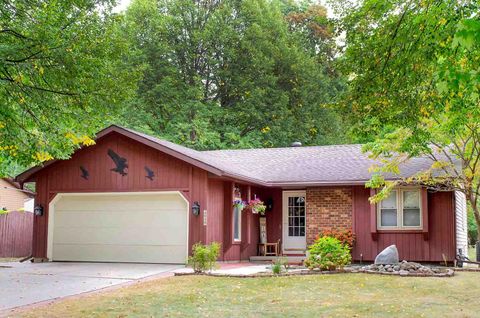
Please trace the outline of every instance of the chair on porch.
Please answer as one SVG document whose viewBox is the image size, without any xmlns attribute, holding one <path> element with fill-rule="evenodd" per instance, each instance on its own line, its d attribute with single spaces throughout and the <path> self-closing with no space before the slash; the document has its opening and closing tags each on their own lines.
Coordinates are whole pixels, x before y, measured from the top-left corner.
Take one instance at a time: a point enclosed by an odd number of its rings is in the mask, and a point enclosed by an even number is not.
<svg viewBox="0 0 480 318">
<path fill-rule="evenodd" d="M 277 242 L 273 243 L 259 243 L 258 246 L 258 252 L 260 256 L 279 256 L 280 254 L 280 244 L 281 240 L 279 239 Z"/>
</svg>

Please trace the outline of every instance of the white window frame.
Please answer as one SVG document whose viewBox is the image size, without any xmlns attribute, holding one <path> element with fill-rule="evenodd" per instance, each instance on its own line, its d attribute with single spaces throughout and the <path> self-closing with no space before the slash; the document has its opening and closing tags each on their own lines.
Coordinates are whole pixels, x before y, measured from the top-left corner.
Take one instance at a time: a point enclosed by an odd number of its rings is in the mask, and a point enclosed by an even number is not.
<svg viewBox="0 0 480 318">
<path fill-rule="evenodd" d="M 232 234 L 233 242 L 238 243 L 240 243 L 242 240 L 242 210 L 244 209 L 240 209 L 236 207 L 233 207 L 232 212 Z M 235 209 L 238 209 L 238 236 L 236 239 L 235 234 Z"/>
<path fill-rule="evenodd" d="M 396 197 L 397 219 L 397 226 L 381 226 L 381 205 L 379 202 L 377 205 L 377 230 L 423 230 L 423 211 L 422 207 L 423 207 L 422 200 L 423 200 L 421 188 L 417 187 L 404 187 L 400 188 L 396 188 L 391 191 L 396 191 Z M 419 226 L 407 226 L 403 225 L 403 215 L 404 217 L 403 201 L 404 191 L 418 191 L 419 198 L 420 224 Z"/>
</svg>

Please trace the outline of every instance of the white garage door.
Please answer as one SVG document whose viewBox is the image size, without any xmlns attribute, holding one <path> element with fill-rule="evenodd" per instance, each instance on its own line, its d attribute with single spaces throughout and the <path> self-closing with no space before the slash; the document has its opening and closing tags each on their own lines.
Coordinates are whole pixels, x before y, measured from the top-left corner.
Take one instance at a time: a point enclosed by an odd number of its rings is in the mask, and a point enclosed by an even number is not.
<svg viewBox="0 0 480 318">
<path fill-rule="evenodd" d="M 53 211 L 49 219 L 49 258 L 55 261 L 140 262 L 149 263 L 185 263 L 187 255 L 188 209 L 186 201 L 178 193 L 134 194 L 127 194 L 59 194 L 51 207 Z"/>
</svg>

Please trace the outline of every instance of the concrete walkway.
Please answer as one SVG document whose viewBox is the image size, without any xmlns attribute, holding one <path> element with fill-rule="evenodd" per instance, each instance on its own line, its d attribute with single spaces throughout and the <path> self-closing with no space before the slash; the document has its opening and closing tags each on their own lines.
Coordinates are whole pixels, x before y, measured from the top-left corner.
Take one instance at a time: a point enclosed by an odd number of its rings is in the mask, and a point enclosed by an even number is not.
<svg viewBox="0 0 480 318">
<path fill-rule="evenodd" d="M 271 265 L 265 264 L 243 263 L 218 263 L 219 267 L 211 271 L 211 273 L 219 275 L 226 275 L 224 276 L 233 275 L 251 275 L 264 272 L 271 272 Z M 188 273 L 193 273 L 193 268 L 181 268 L 183 269 L 178 269 L 173 272 L 176 273 L 181 273 L 179 274 Z"/>
<path fill-rule="evenodd" d="M 86 263 L 54 262 L 52 263 L 0 263 L 0 312 L 4 310 L 59 298 L 97 290 L 142 279 L 151 276 L 170 273 L 185 266 L 179 265 L 146 264 L 106 263 Z"/>
</svg>

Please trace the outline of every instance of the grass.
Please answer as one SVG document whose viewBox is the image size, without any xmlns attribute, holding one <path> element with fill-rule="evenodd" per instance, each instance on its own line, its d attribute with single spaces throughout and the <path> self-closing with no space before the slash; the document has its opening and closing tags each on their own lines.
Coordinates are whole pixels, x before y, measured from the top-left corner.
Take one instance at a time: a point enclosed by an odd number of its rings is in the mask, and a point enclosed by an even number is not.
<svg viewBox="0 0 480 318">
<path fill-rule="evenodd" d="M 22 258 L 0 258 L 0 263 L 15 262 L 19 261 Z"/>
<path fill-rule="evenodd" d="M 15 313 L 24 317 L 283 317 L 287 316 L 306 317 L 478 317 L 480 306 L 478 299 L 480 292 L 480 273 L 461 272 L 452 278 L 407 278 L 361 274 L 347 274 L 283 277 L 259 278 L 226 278 L 199 276 L 172 277 L 142 283 L 107 292 L 99 293 L 62 301 L 21 312 Z"/>
</svg>

